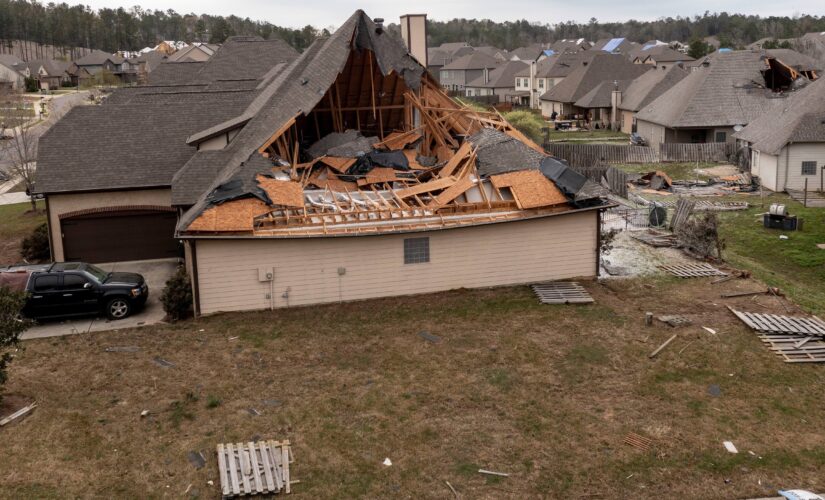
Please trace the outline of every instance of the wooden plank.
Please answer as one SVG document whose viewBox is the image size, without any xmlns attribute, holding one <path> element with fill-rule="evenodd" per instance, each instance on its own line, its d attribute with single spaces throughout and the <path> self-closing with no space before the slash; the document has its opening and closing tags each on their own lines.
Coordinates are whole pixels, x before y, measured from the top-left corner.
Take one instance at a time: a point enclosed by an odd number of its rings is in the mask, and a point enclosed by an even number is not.
<svg viewBox="0 0 825 500">
<path fill-rule="evenodd" d="M 456 183 L 456 179 L 452 177 L 448 177 L 444 178 L 440 178 L 424 183 L 408 188 L 396 191 L 396 195 L 401 199 L 412 196 L 448 188 Z"/>
<path fill-rule="evenodd" d="M 649 358 L 653 358 L 656 356 L 674 340 L 678 335 L 679 334 L 674 334 L 666 341 L 655 350 L 649 355 Z"/>
<path fill-rule="evenodd" d="M 218 444 L 217 447 L 219 469 L 219 473 L 223 496 L 229 496 L 231 492 L 230 481 L 228 474 L 225 448 L 223 444 Z"/>
<path fill-rule="evenodd" d="M 240 477 L 242 481 L 245 494 L 252 492 L 250 484 L 251 467 L 249 461 L 248 451 L 241 442 L 236 445 L 239 457 L 240 473 Z"/>
<path fill-rule="evenodd" d="M 229 473 L 231 485 L 232 494 L 237 495 L 241 494 L 240 485 L 238 475 L 238 463 L 234 448 L 232 443 L 228 443 L 226 446 L 228 459 L 227 469 Z"/>
<path fill-rule="evenodd" d="M 266 487 L 266 491 L 271 492 L 279 492 L 280 487 L 276 488 L 276 484 L 273 478 L 272 465 L 269 459 L 265 442 L 258 442 L 257 444 L 260 454 L 261 461 L 263 465 L 264 475 L 264 479 Z"/>
<path fill-rule="evenodd" d="M 249 457 L 253 482 L 255 487 L 254 492 L 260 493 L 264 493 L 259 466 L 258 454 L 254 442 L 250 441 L 247 445 L 249 453 Z"/>
<path fill-rule="evenodd" d="M 37 407 L 37 402 L 32 403 L 20 409 L 8 416 L 0 420 L 0 427 L 4 426 L 21 417 L 27 414 Z"/>
<path fill-rule="evenodd" d="M 278 448 L 280 443 L 273 441 L 268 441 L 268 452 L 270 456 L 270 460 L 273 466 L 274 475 L 278 484 L 279 490 L 284 488 L 283 473 L 283 469 L 281 463 L 281 454 Z"/>
<path fill-rule="evenodd" d="M 445 205 L 451 202 L 475 185 L 475 181 L 467 175 L 461 179 L 432 199 L 427 205 L 429 207 L 434 208 Z"/>
<path fill-rule="evenodd" d="M 289 441 L 285 441 L 281 446 L 282 456 L 283 476 L 285 491 L 287 494 L 291 492 L 290 482 L 289 461 Z"/>
</svg>

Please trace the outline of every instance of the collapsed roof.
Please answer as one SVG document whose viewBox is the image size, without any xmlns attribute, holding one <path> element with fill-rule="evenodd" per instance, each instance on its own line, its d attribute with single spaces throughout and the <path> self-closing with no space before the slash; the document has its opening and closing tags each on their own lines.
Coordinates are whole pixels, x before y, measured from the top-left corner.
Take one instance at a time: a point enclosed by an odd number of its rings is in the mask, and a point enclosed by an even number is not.
<svg viewBox="0 0 825 500">
<path fill-rule="evenodd" d="M 181 237 L 207 237 L 230 234 L 276 237 L 353 234 L 449 227 L 539 216 L 602 205 L 598 193 L 579 197 L 586 180 L 556 160 L 497 115 L 463 108 L 446 96 L 398 40 L 380 29 L 360 10 L 329 38 L 318 40 L 264 89 L 241 115 L 189 137 L 192 143 L 234 130 L 238 133 L 222 151 L 199 151 L 176 176 L 173 186 L 173 204 L 194 204 L 181 218 L 177 231 Z M 555 180 L 542 172 L 542 164 L 546 160 L 556 163 Z M 203 178 L 214 179 L 205 187 Z M 568 182 L 571 176 L 581 182 Z"/>
</svg>

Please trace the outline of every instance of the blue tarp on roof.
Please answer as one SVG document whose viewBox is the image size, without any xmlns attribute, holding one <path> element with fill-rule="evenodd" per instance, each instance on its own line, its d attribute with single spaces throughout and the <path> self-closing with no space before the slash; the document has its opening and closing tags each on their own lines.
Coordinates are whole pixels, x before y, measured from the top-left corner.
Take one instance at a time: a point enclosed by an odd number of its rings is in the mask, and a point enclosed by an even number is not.
<svg viewBox="0 0 825 500">
<path fill-rule="evenodd" d="M 721 48 L 717 51 L 721 53 L 725 53 L 732 52 L 732 49 L 730 48 Z"/>
<path fill-rule="evenodd" d="M 653 43 L 652 44 L 648 44 L 644 46 L 643 45 L 642 51 L 645 51 L 657 46 L 657 44 Z"/>
<path fill-rule="evenodd" d="M 555 55 L 556 52 L 554 50 L 550 49 L 547 49 L 543 51 L 543 53 L 544 55 L 549 56 Z"/>
<path fill-rule="evenodd" d="M 612 52 L 617 49 L 620 44 L 626 39 L 624 38 L 615 38 L 608 41 L 604 46 L 602 50 L 606 52 Z"/>
</svg>

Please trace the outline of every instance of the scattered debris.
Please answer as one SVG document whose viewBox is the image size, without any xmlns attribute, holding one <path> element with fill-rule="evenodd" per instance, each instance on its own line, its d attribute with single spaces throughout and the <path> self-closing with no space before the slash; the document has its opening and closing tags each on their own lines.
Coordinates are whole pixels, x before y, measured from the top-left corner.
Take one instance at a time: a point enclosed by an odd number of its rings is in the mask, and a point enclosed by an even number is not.
<svg viewBox="0 0 825 500">
<path fill-rule="evenodd" d="M 106 352 L 123 352 L 132 353 L 137 352 L 141 350 L 141 348 L 136 346 L 115 346 L 111 347 L 108 347 L 103 350 Z"/>
<path fill-rule="evenodd" d="M 260 494 L 291 493 L 290 485 L 297 482 L 290 480 L 289 464 L 293 461 L 291 448 L 289 441 L 276 441 L 271 440 L 252 443 L 218 444 L 217 451 L 222 494 L 224 498 L 246 495 Z"/>
<path fill-rule="evenodd" d="M 659 268 L 676 276 L 684 278 L 706 277 L 713 276 L 727 276 L 727 274 L 708 264 L 681 264 L 679 265 L 667 265 L 659 266 Z"/>
<path fill-rule="evenodd" d="M 789 316 L 743 312 L 735 310 L 729 306 L 729 310 L 735 314 L 742 321 L 751 328 L 758 331 L 768 333 L 774 333 L 791 334 L 808 336 L 809 335 L 825 337 L 825 322 L 815 316 L 809 318 L 797 316 Z"/>
<path fill-rule="evenodd" d="M 643 451 L 648 451 L 654 441 L 650 438 L 637 434 L 633 432 L 629 432 L 625 437 L 623 443 L 634 447 Z"/>
<path fill-rule="evenodd" d="M 645 315 L 645 325 L 648 326 L 652 326 L 654 316 L 652 312 L 646 312 Z"/>
<path fill-rule="evenodd" d="M 825 322 L 815 316 L 811 317 L 787 316 L 742 312 L 729 308 L 732 312 L 749 327 L 756 331 L 761 341 L 769 346 L 770 350 L 782 358 L 786 363 L 802 363 L 825 362 Z"/>
<path fill-rule="evenodd" d="M 150 411 L 146 409 L 145 409 L 140 413 L 140 417 L 145 417 L 149 415 Z"/>
<path fill-rule="evenodd" d="M 503 477 L 509 477 L 509 473 L 505 473 L 492 471 L 483 469 L 479 469 L 478 472 L 479 473 L 487 475 L 491 475 Z"/>
<path fill-rule="evenodd" d="M 727 451 L 734 454 L 738 453 L 738 451 L 735 446 L 731 441 L 724 441 L 723 444 Z"/>
<path fill-rule="evenodd" d="M 385 466 L 392 466 L 392 461 L 388 457 L 381 463 Z"/>
<path fill-rule="evenodd" d="M 779 289 L 774 287 L 770 287 L 765 290 L 746 292 L 741 292 L 727 293 L 721 294 L 720 298 L 729 298 L 749 296 L 757 295 L 770 294 L 781 296 L 783 295 Z"/>
<path fill-rule="evenodd" d="M 441 337 L 432 334 L 427 331 L 422 331 L 418 333 L 419 338 L 420 337 L 428 342 L 435 344 L 441 342 Z"/>
<path fill-rule="evenodd" d="M 168 368 L 170 367 L 174 367 L 175 365 L 169 361 L 166 360 L 160 357 L 153 357 L 153 362 L 162 367 Z"/>
<path fill-rule="evenodd" d="M 718 334 L 717 333 L 716 330 L 712 329 L 713 328 L 705 327 L 703 326 L 702 328 L 706 331 L 714 335 Z"/>
<path fill-rule="evenodd" d="M 649 358 L 653 358 L 656 356 L 674 340 L 678 335 L 679 334 L 674 334 L 654 351 L 649 355 Z"/>
<path fill-rule="evenodd" d="M 825 500 L 822 496 L 805 490 L 779 490 L 778 494 L 785 498 L 789 500 Z"/>
<path fill-rule="evenodd" d="M 445 480 L 445 482 L 448 487 L 451 491 L 456 499 L 458 499 L 460 498 L 457 492 L 454 487 L 450 484 L 450 482 Z"/>
<path fill-rule="evenodd" d="M 687 326 L 692 323 L 690 319 L 684 316 L 674 315 L 665 315 L 657 317 L 658 320 L 667 324 L 672 327 L 678 327 Z"/>
<path fill-rule="evenodd" d="M 231 341 L 239 339 L 239 336 L 235 336 L 233 337 L 229 337 L 228 340 Z"/>
<path fill-rule="evenodd" d="M 673 216 L 671 219 L 670 230 L 675 231 L 681 227 L 689 218 L 693 211 L 695 205 L 695 201 L 682 197 L 680 197 L 677 202 Z"/>
<path fill-rule="evenodd" d="M 271 399 L 264 399 L 263 401 L 262 399 L 262 404 L 266 406 L 273 407 L 281 406 L 282 404 L 283 403 L 279 400 Z"/>
<path fill-rule="evenodd" d="M 716 397 L 720 397 L 721 395 L 721 389 L 719 385 L 715 384 L 711 384 L 708 388 L 708 392 L 711 396 Z"/>
<path fill-rule="evenodd" d="M 710 282 L 713 284 L 717 284 L 725 282 L 731 280 L 735 278 L 743 278 L 741 279 L 749 278 L 752 274 L 748 271 L 740 270 L 736 270 L 725 276 Z"/>
<path fill-rule="evenodd" d="M 196 469 L 200 469 L 204 467 L 206 463 L 205 457 L 203 455 L 200 451 L 190 451 L 187 455 L 188 460 Z"/>
<path fill-rule="evenodd" d="M 788 236 L 784 235 L 780 235 L 779 238 L 781 240 L 788 240 L 789 238 Z"/>
<path fill-rule="evenodd" d="M 820 243 L 822 244 L 816 244 L 817 248 L 825 250 L 825 243 Z"/>
<path fill-rule="evenodd" d="M 4 418 L 0 422 L 0 427 L 4 426 L 8 424 L 29 414 L 33 410 L 37 407 L 37 402 L 32 402 L 32 403 L 18 410 Z"/>
<path fill-rule="evenodd" d="M 671 233 L 669 233 L 652 229 L 649 229 L 645 232 L 635 233 L 631 235 L 633 238 L 646 244 L 655 247 L 675 247 L 677 244 L 676 236 Z"/>
<path fill-rule="evenodd" d="M 532 285 L 532 289 L 539 299 L 542 304 L 552 304 L 593 303 L 594 301 L 585 288 L 575 282 L 551 282 L 547 283 L 540 283 Z"/>
<path fill-rule="evenodd" d="M 259 416 L 261 413 L 256 409 L 251 407 L 247 409 L 247 411 L 248 413 L 253 416 Z"/>
</svg>

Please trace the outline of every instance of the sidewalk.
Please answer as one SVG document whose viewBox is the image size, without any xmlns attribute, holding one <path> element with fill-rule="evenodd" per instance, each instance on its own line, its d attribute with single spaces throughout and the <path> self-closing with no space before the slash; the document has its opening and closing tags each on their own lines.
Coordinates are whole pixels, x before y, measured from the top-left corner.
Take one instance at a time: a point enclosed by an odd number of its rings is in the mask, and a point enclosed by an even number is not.
<svg viewBox="0 0 825 500">
<path fill-rule="evenodd" d="M 9 205 L 29 202 L 30 200 L 29 196 L 27 196 L 25 192 L 17 192 L 11 193 L 0 194 L 0 205 Z"/>
</svg>

